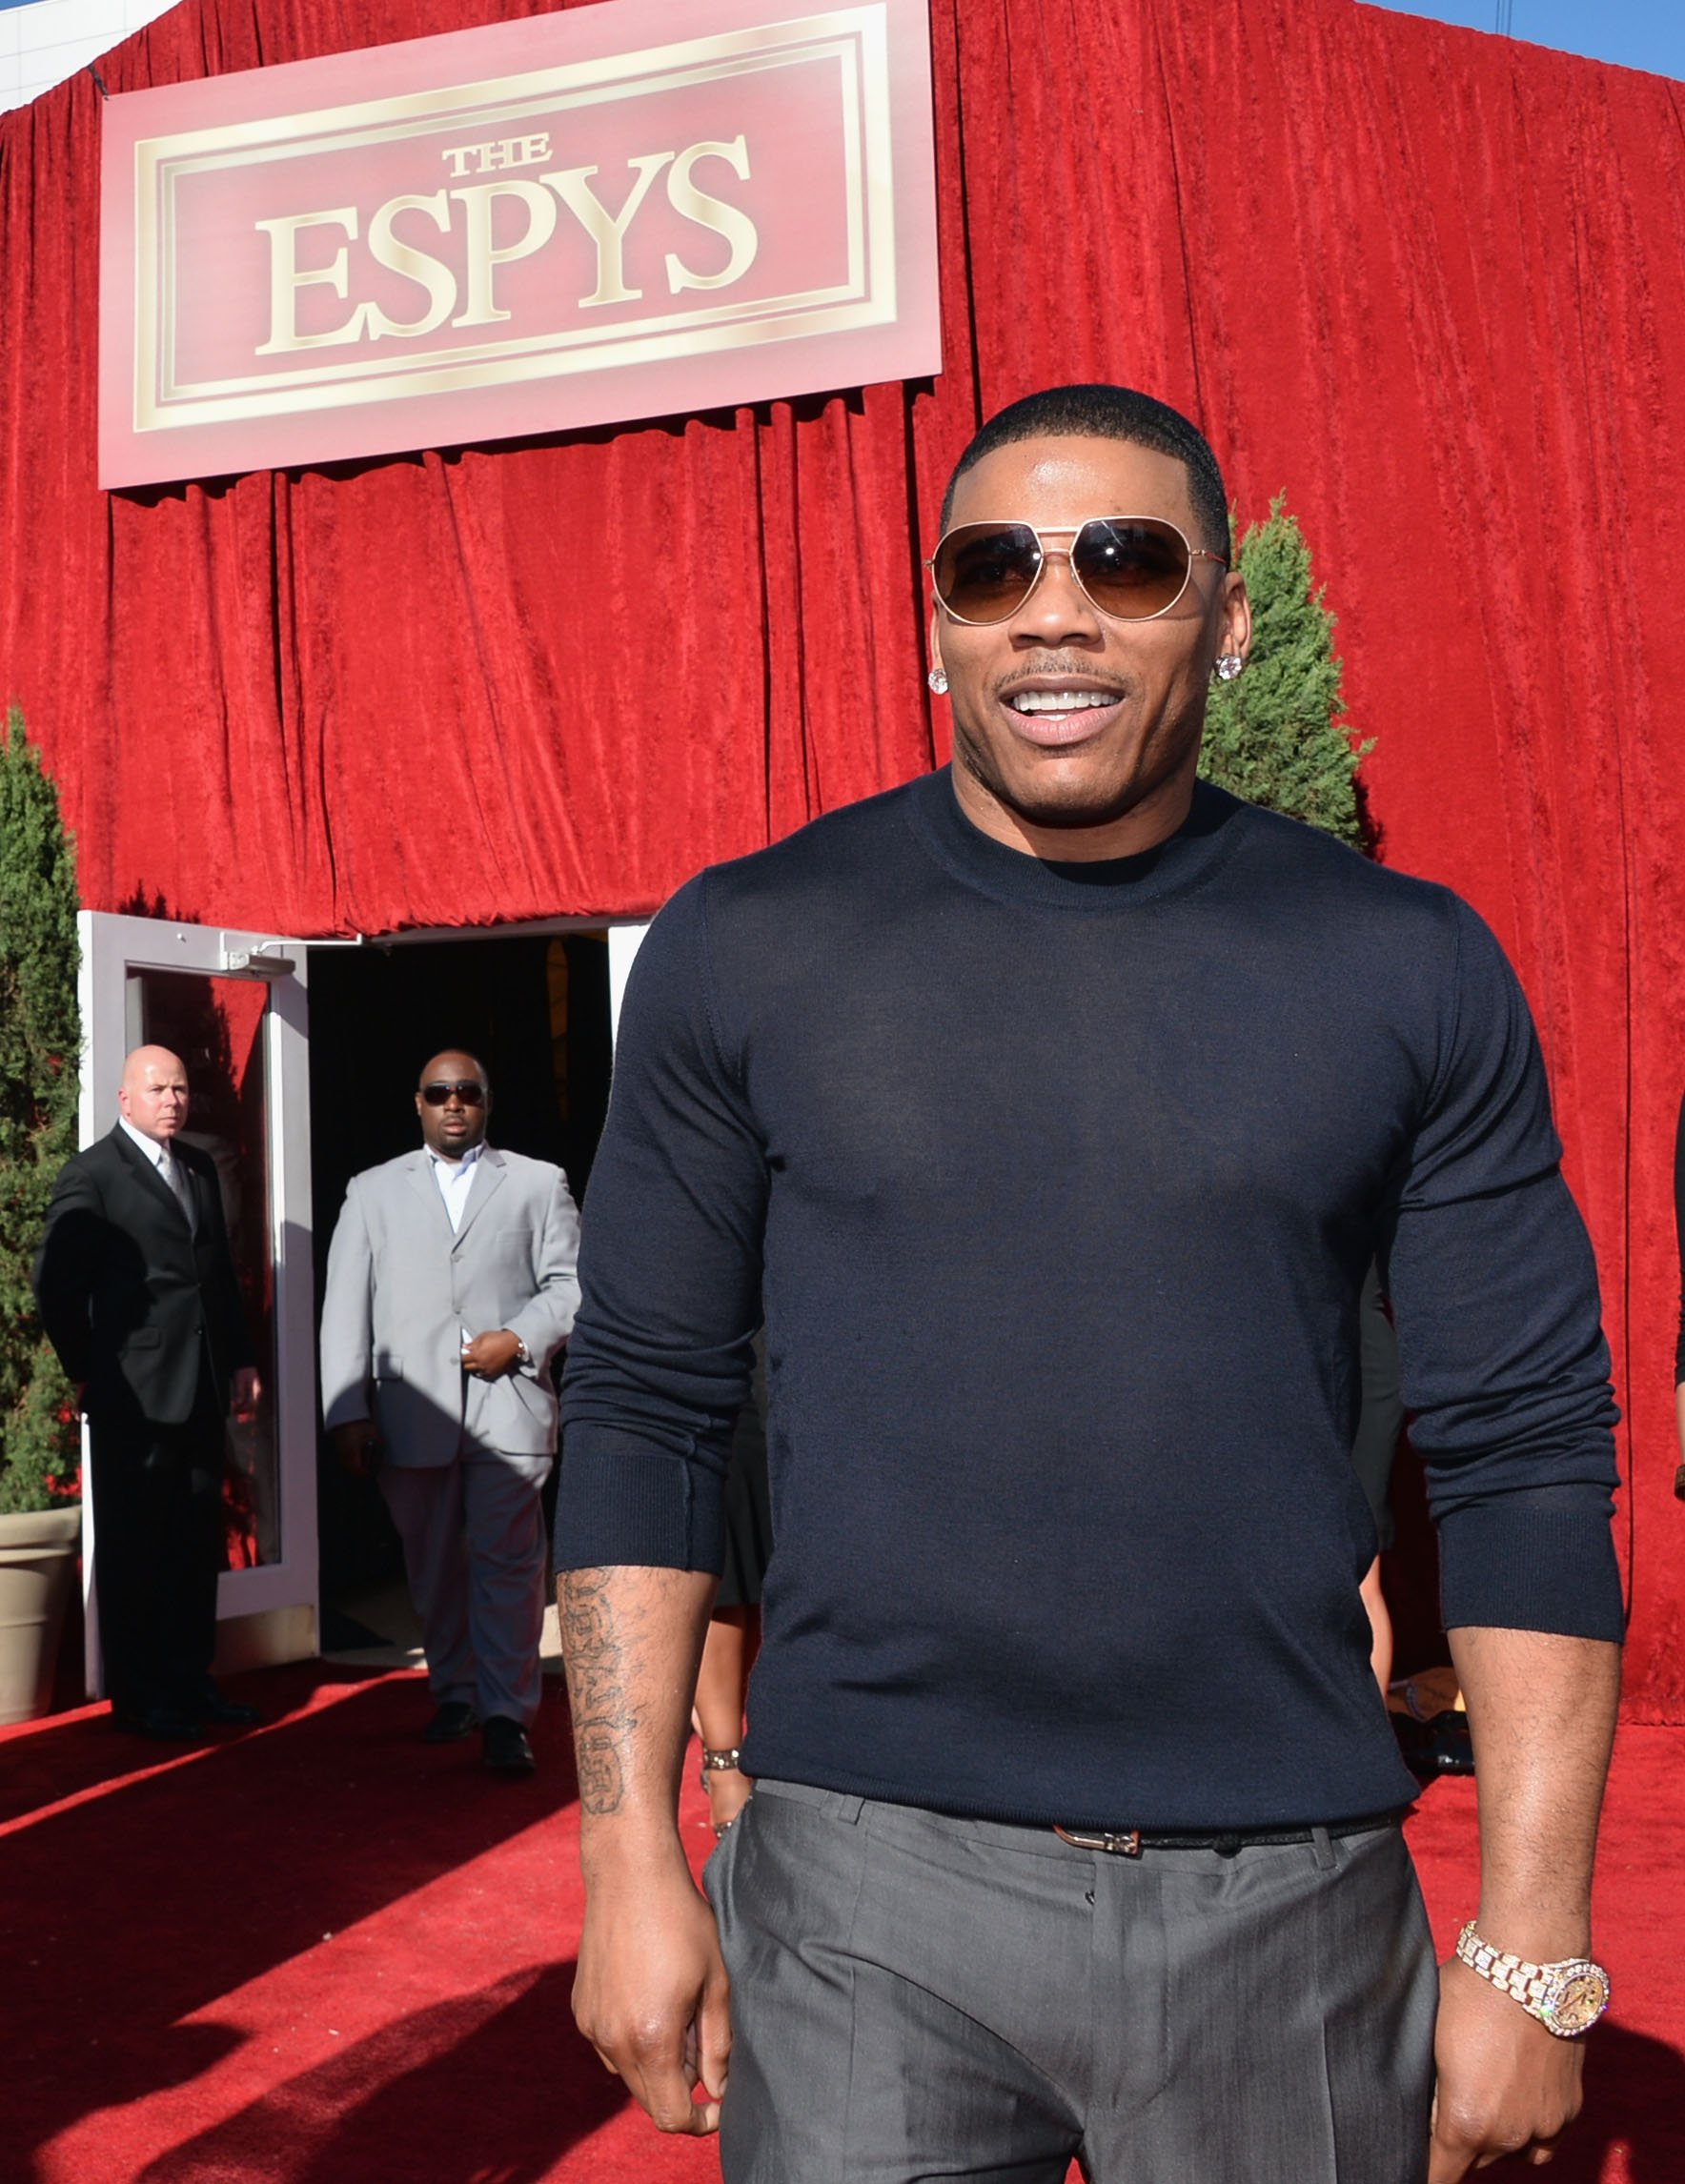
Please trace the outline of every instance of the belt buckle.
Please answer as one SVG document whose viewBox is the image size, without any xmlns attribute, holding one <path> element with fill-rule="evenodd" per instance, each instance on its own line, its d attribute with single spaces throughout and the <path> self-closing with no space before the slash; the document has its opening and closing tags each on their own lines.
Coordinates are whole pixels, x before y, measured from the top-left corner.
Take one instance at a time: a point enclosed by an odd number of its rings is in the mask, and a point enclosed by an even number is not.
<svg viewBox="0 0 1685 2184">
<path fill-rule="evenodd" d="M 1127 1857 L 1139 1857 L 1142 1852 L 1141 1830 L 1074 1830 L 1056 1824 L 1053 1830 L 1060 1838 L 1074 1847 Z"/>
</svg>

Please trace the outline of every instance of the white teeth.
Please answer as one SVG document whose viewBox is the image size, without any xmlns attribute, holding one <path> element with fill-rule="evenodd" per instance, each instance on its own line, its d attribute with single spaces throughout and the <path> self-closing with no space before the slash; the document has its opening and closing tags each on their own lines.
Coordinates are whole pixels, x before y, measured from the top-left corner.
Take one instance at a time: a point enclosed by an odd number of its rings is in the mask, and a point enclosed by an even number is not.
<svg viewBox="0 0 1685 2184">
<path fill-rule="evenodd" d="M 1025 714 L 1046 713 L 1066 713 L 1107 706 L 1117 701 L 1114 697 L 1099 692 L 1075 690 L 1066 691 L 1031 691 L 1015 692 L 1007 701 L 1014 709 Z"/>
</svg>

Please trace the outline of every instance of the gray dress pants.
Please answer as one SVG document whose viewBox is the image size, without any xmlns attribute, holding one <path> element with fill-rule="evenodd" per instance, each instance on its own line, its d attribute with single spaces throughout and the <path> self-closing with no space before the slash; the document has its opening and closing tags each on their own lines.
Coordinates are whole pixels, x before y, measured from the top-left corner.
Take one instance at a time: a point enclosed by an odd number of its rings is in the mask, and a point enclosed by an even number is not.
<svg viewBox="0 0 1685 2184">
<path fill-rule="evenodd" d="M 541 1689 L 539 1651 L 547 1581 L 547 1547 L 540 1494 L 552 1459 L 474 1451 L 439 1467 L 413 1468 L 386 1465 L 377 1476 L 402 1543 L 411 1594 L 421 1621 L 431 1693 L 436 1704 L 457 1699 L 475 1704 L 482 1720 L 496 1713 L 529 1727 L 538 1710 Z"/>
<path fill-rule="evenodd" d="M 1071 1848 L 1049 1830 L 958 1819 L 765 1780 L 710 1860 L 705 1877 L 733 1986 L 734 2044 L 720 2137 L 725 2184 L 1062 2184 L 1073 2158 L 1093 2184 L 1419 2184 L 1426 2175 L 1437 1976 L 1424 1909 L 1399 1830 L 1234 1851 L 1147 1850 L 1137 1858 Z"/>
</svg>

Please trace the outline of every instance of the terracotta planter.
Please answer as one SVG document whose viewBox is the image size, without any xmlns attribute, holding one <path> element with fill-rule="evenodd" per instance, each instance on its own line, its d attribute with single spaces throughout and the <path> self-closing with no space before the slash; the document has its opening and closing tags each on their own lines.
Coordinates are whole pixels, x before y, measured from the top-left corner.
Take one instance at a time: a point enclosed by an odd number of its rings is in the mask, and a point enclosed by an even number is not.
<svg viewBox="0 0 1685 2184">
<path fill-rule="evenodd" d="M 59 1637 L 74 1580 L 81 1532 L 81 1509 L 74 1506 L 51 1510 L 0 1515 L 0 1726 L 44 1715 L 51 1703 Z"/>
</svg>

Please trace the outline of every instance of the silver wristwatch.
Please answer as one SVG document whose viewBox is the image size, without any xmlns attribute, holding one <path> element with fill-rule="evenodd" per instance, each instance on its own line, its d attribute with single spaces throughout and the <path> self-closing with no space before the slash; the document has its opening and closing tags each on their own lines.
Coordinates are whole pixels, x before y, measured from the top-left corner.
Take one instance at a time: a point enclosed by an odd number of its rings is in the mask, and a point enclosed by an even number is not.
<svg viewBox="0 0 1685 2184">
<path fill-rule="evenodd" d="M 1542 1966 L 1500 1951 L 1479 1935 L 1472 1920 L 1461 1929 L 1455 1953 L 1460 1962 L 1513 1999 L 1559 2038 L 1576 2038 L 1588 2031 L 1606 2011 L 1611 1995 L 1607 1972 L 1588 1958 L 1573 1958 Z"/>
</svg>

